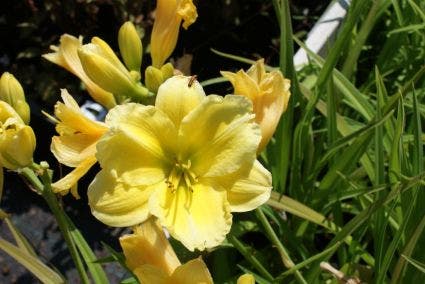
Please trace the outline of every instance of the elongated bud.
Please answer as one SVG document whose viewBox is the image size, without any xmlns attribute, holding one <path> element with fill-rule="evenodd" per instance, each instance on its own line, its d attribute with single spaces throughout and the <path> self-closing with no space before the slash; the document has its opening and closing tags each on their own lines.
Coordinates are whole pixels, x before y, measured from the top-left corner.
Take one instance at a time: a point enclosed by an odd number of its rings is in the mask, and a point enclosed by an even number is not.
<svg viewBox="0 0 425 284">
<path fill-rule="evenodd" d="M 149 90 L 133 81 L 129 71 L 122 65 L 113 53 L 111 54 L 105 46 L 101 46 L 92 43 L 92 44 L 83 45 L 78 51 L 78 54 L 85 72 L 93 82 L 94 82 L 102 88 L 109 92 L 113 93 L 117 101 L 122 101 L 126 98 L 130 98 L 136 101 L 142 101 L 149 96 Z"/>
<path fill-rule="evenodd" d="M 35 149 L 36 142 L 34 133 L 31 127 L 24 124 L 14 117 L 10 117 L 1 125 L 0 132 L 0 161 L 1 165 L 9 169 L 14 170 L 27 166 L 32 162 L 33 153 Z"/>
<path fill-rule="evenodd" d="M 26 101 L 24 91 L 21 85 L 17 79 L 11 74 L 7 72 L 4 72 L 0 79 L 0 100 L 5 102 L 12 106 L 26 124 L 28 124 L 30 120 L 30 110 L 29 106 Z"/>
<path fill-rule="evenodd" d="M 129 70 L 134 71 L 140 72 L 142 61 L 142 57 L 143 49 L 142 42 L 136 29 L 132 22 L 128 21 L 121 26 L 119 31 L 118 38 L 119 47 L 121 55 L 125 64 Z"/>
<path fill-rule="evenodd" d="M 164 63 L 173 51 L 176 45 L 178 37 L 180 26 L 183 20 L 183 28 L 186 29 L 197 19 L 197 10 L 192 0 L 183 0 L 179 1 L 173 0 L 158 0 L 156 8 L 156 16 L 151 36 L 151 49 L 152 65 L 157 68 L 161 68 Z"/>
<path fill-rule="evenodd" d="M 147 88 L 151 91 L 155 93 L 157 92 L 159 87 L 164 81 L 163 75 L 161 71 L 161 70 L 158 69 L 152 66 L 148 66 L 145 71 L 145 84 Z"/>
</svg>

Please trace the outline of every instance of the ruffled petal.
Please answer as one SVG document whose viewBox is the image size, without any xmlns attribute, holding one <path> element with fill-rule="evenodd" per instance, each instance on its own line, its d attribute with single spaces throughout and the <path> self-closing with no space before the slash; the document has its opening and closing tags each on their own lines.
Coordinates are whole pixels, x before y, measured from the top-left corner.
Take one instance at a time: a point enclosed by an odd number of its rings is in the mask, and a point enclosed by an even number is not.
<svg viewBox="0 0 425 284">
<path fill-rule="evenodd" d="M 96 159 L 93 152 L 93 156 L 89 157 L 77 166 L 74 170 L 69 173 L 64 177 L 52 184 L 52 188 L 55 193 L 59 193 L 62 195 L 66 195 L 71 188 L 75 187 L 79 179 L 87 173 L 92 166 L 96 163 Z M 76 199 L 79 199 L 78 191 L 72 189 L 71 192 Z"/>
<path fill-rule="evenodd" d="M 256 161 L 250 172 L 248 177 L 239 180 L 235 183 L 231 189 L 227 191 L 227 199 L 230 205 L 232 212 L 243 212 L 252 210 L 258 207 L 266 202 L 270 197 L 272 186 L 272 177 L 269 171 L 262 166 L 258 161 Z"/>
<path fill-rule="evenodd" d="M 191 82 L 192 78 L 183 76 L 174 76 L 163 83 L 159 88 L 157 95 L 155 106 L 157 108 L 164 112 L 173 122 L 177 129 L 178 129 L 183 118 L 184 117 L 204 100 L 206 96 L 201 85 L 195 80 Z"/>
<path fill-rule="evenodd" d="M 202 250 L 216 246 L 224 240 L 226 235 L 230 230 L 232 219 L 229 205 L 226 199 L 226 192 L 216 190 L 209 185 L 204 185 L 199 183 L 193 186 L 193 192 L 187 188 L 181 187 L 174 191 L 172 191 L 165 186 L 155 192 L 149 201 L 149 205 L 151 213 L 159 218 L 162 225 L 167 228 L 171 235 L 192 251 L 196 249 Z"/>
<path fill-rule="evenodd" d="M 160 269 L 154 266 L 150 265 L 144 265 L 134 270 L 133 272 L 141 283 L 151 284 L 171 284 L 168 280 L 169 277 Z"/>
<path fill-rule="evenodd" d="M 189 261 L 183 265 L 179 266 L 174 272 L 170 278 L 168 283 L 191 284 L 200 284 L 198 283 L 207 284 L 213 284 L 213 280 L 207 267 L 201 258 L 199 258 Z"/>
<path fill-rule="evenodd" d="M 193 171 L 197 176 L 210 177 L 216 177 L 230 174 L 237 171 L 242 168 L 250 169 L 256 158 L 256 151 L 261 138 L 261 134 L 259 126 L 253 122 L 252 106 L 250 101 L 244 97 L 240 96 L 227 96 L 224 98 L 218 96 L 210 95 L 195 109 L 184 118 L 181 125 L 179 136 L 179 144 L 183 159 L 191 161 Z"/>
<path fill-rule="evenodd" d="M 152 193 L 155 189 L 157 185 L 149 186 L 141 186 L 137 187 L 128 185 L 118 181 L 117 173 L 112 170 L 101 170 L 89 186 L 88 191 L 88 198 L 92 213 L 95 217 L 105 224 L 116 227 L 124 227 L 136 225 L 146 220 L 149 216 L 148 200 Z"/>
<path fill-rule="evenodd" d="M 111 130 L 100 140 L 97 146 L 97 157 L 103 169 L 115 170 L 120 182 L 126 183 L 130 186 L 148 185 L 156 183 L 164 179 L 166 174 L 169 170 L 170 165 L 174 163 L 173 156 L 173 150 L 176 139 L 176 131 L 173 124 L 166 115 L 151 106 L 146 106 L 135 104 L 127 104 L 118 106 L 109 112 L 106 123 L 111 126 Z"/>
<path fill-rule="evenodd" d="M 176 268 L 181 264 L 167 239 L 161 227 L 157 223 L 156 218 L 150 218 L 134 229 L 134 233 L 130 235 L 124 235 L 119 240 L 125 256 L 127 267 L 131 270 L 135 270 L 136 268 L 146 264 L 152 265 L 160 269 L 168 275 L 171 275 Z"/>
</svg>

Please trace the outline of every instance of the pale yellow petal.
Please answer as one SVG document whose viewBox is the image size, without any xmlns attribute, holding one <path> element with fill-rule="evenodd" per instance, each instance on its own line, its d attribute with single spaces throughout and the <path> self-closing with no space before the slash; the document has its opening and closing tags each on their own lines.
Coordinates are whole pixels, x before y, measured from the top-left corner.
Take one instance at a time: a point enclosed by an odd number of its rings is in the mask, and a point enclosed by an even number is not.
<svg viewBox="0 0 425 284">
<path fill-rule="evenodd" d="M 149 205 L 151 213 L 159 218 L 162 225 L 167 228 L 171 235 L 192 251 L 196 249 L 202 250 L 217 246 L 224 240 L 226 235 L 230 230 L 232 219 L 229 205 L 226 199 L 226 192 L 216 190 L 209 185 L 204 185 L 199 183 L 193 186 L 193 193 L 188 188 L 181 187 L 172 192 L 168 187 L 164 186 L 156 190 L 149 201 Z"/>
<path fill-rule="evenodd" d="M 89 157 L 94 156 L 96 152 L 96 144 L 97 140 L 93 140 L 93 137 L 83 134 L 76 134 L 71 136 L 56 136 L 52 137 L 51 150 L 56 158 L 60 163 L 70 167 L 76 167 L 85 160 Z"/>
<path fill-rule="evenodd" d="M 213 280 L 207 267 L 201 258 L 199 258 L 189 261 L 183 265 L 179 266 L 174 272 L 167 283 L 184 284 L 213 284 Z"/>
<path fill-rule="evenodd" d="M 173 284 L 169 282 L 168 281 L 168 275 L 167 275 L 160 269 L 154 266 L 150 265 L 144 265 L 134 270 L 133 272 L 137 277 L 140 282 L 144 284 Z"/>
<path fill-rule="evenodd" d="M 85 175 L 89 170 L 96 162 L 96 159 L 93 152 L 93 156 L 88 158 L 78 165 L 74 170 L 69 173 L 64 177 L 52 184 L 52 188 L 55 193 L 59 193 L 62 195 L 66 195 L 71 188 L 75 187 L 79 179 Z M 71 190 L 75 198 L 79 199 L 80 198 L 77 191 Z"/>
<path fill-rule="evenodd" d="M 135 228 L 135 232 L 132 234 L 122 236 L 119 240 L 125 256 L 127 267 L 131 270 L 135 270 L 136 268 L 146 264 L 152 265 L 160 269 L 168 275 L 171 275 L 176 268 L 181 264 L 165 235 L 162 229 L 157 222 L 156 218 L 152 217 Z"/>
<path fill-rule="evenodd" d="M 255 279 L 253 275 L 251 274 L 245 273 L 247 274 L 244 274 L 238 278 L 237 283 L 238 284 L 255 284 Z"/>
<path fill-rule="evenodd" d="M 110 111 L 107 116 L 106 123 L 112 128 L 100 141 L 97 146 L 98 153 L 97 157 L 102 168 L 114 170 L 119 177 L 119 181 L 132 186 L 147 185 L 153 184 L 165 179 L 168 169 L 173 162 L 172 149 L 176 140 L 176 131 L 173 124 L 166 115 L 151 106 L 145 106 L 137 104 L 127 104 L 118 106 Z"/>
<path fill-rule="evenodd" d="M 254 101 L 254 113 L 256 113 L 256 122 L 260 124 L 263 137 L 259 147 L 258 153 L 262 151 L 270 140 L 276 129 L 282 115 L 287 107 L 290 95 L 289 89 L 290 85 L 289 80 L 283 78 L 280 72 L 275 71 L 266 75 L 260 85 L 263 93 L 262 95 L 257 97 Z"/>
<path fill-rule="evenodd" d="M 265 75 L 266 75 L 264 61 L 264 59 L 259 59 L 248 69 L 246 73 L 258 84 L 263 80 Z"/>
<path fill-rule="evenodd" d="M 217 96 L 210 95 L 195 109 L 184 118 L 181 125 L 179 140 L 179 144 L 183 158 L 191 161 L 193 171 L 197 176 L 210 177 L 214 177 L 226 175 L 237 171 L 242 168 L 250 169 L 256 158 L 256 151 L 261 138 L 259 126 L 253 122 L 252 106 L 250 101 L 244 97 L 240 96 L 227 96 L 224 98 Z"/>
<path fill-rule="evenodd" d="M 136 187 L 127 185 L 117 181 L 118 178 L 116 174 L 113 170 L 101 170 L 89 186 L 88 191 L 88 198 L 91 209 L 93 215 L 102 222 L 110 226 L 119 227 L 124 227 L 136 225 L 144 221 L 149 217 L 148 200 L 156 186 L 154 185 L 150 187 L 146 186 L 142 186 Z"/>
<path fill-rule="evenodd" d="M 246 97 L 252 100 L 252 101 L 256 98 L 260 91 L 259 87 L 256 81 L 252 78 L 246 73 L 242 70 L 241 70 L 236 73 L 229 72 L 225 71 L 221 71 L 222 76 L 228 79 L 232 84 L 234 88 L 234 94 L 237 95 L 241 95 Z"/>
<path fill-rule="evenodd" d="M 266 202 L 270 197 L 272 186 L 272 177 L 269 171 L 262 166 L 258 161 L 256 161 L 250 172 L 248 177 L 238 180 L 227 193 L 227 199 L 230 205 L 232 212 L 243 212 L 252 210 L 258 207 Z"/>
<path fill-rule="evenodd" d="M 134 147 L 138 147 L 143 154 L 137 158 L 141 160 L 146 159 L 148 155 L 155 157 L 162 162 L 169 162 L 174 163 L 174 158 L 172 154 L 176 152 L 176 143 L 177 131 L 172 122 L 164 113 L 152 106 L 146 106 L 138 104 L 130 103 L 118 106 L 109 112 L 106 118 L 106 124 L 111 127 L 112 131 L 121 132 L 128 137 L 128 139 L 133 141 Z M 104 161 L 101 156 L 98 161 Z"/>
<path fill-rule="evenodd" d="M 61 95 L 64 103 L 58 102 L 55 106 L 55 114 L 58 119 L 62 122 L 58 124 L 57 129 L 59 133 L 64 132 L 70 132 L 66 134 L 80 133 L 89 134 L 93 136 L 100 137 L 107 129 L 106 125 L 103 123 L 91 120 L 90 118 L 86 117 L 79 107 L 77 103 L 67 91 L 66 89 L 61 89 Z M 65 130 L 70 127 L 73 130 Z"/>
<path fill-rule="evenodd" d="M 191 77 L 181 76 L 174 76 L 164 82 L 160 87 L 158 91 L 155 106 L 166 114 L 172 120 L 176 127 L 178 129 L 183 118 L 184 117 L 204 100 L 206 96 L 201 85 Z"/>
</svg>

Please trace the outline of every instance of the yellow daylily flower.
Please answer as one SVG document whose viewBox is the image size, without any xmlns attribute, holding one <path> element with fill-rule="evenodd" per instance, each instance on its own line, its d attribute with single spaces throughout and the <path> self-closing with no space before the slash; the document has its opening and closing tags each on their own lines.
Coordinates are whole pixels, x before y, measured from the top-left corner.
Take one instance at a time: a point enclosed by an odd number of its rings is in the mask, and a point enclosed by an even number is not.
<svg viewBox="0 0 425 284">
<path fill-rule="evenodd" d="M 64 68 L 79 78 L 84 84 L 91 97 L 97 102 L 109 109 L 115 106 L 116 102 L 113 94 L 103 89 L 96 84 L 88 77 L 83 68 L 78 54 L 78 50 L 82 45 L 82 37 L 77 38 L 67 34 L 61 36 L 59 46 L 49 46 L 55 52 L 42 55 L 44 58 Z"/>
<path fill-rule="evenodd" d="M 161 228 L 154 218 L 150 218 L 139 226 L 134 228 L 134 234 L 126 235 L 120 238 L 120 243 L 126 259 L 126 265 L 137 277 L 141 283 L 176 284 L 184 284 L 213 283 L 211 276 L 205 264 L 201 258 L 192 260 L 182 265 L 178 259 L 173 249 L 164 234 Z"/>
<path fill-rule="evenodd" d="M 290 96 L 290 81 L 284 78 L 281 72 L 277 70 L 270 72 L 265 72 L 264 60 L 260 59 L 246 72 L 241 70 L 236 73 L 222 71 L 221 73 L 225 78 L 229 79 L 233 86 L 235 95 L 241 95 L 249 98 L 253 103 L 254 112 L 256 116 L 255 120 L 260 126 L 263 137 L 258 150 L 258 154 L 262 151 L 270 140 L 274 133 L 281 117 L 282 113 L 286 110 Z"/>
<path fill-rule="evenodd" d="M 26 101 L 24 91 L 21 85 L 17 79 L 11 74 L 7 72 L 2 74 L 0 81 L 0 100 L 4 101 L 13 107 L 22 119 L 25 124 L 29 124 L 30 118 L 30 110 L 29 106 Z"/>
<path fill-rule="evenodd" d="M 35 149 L 36 143 L 34 132 L 30 126 L 26 125 L 19 115 L 10 105 L 3 101 L 0 101 L 0 165 L 9 169 L 14 170 L 28 166 L 32 163 L 33 153 Z"/>
<path fill-rule="evenodd" d="M 151 36 L 151 49 L 152 65 L 157 68 L 161 68 L 164 63 L 171 54 L 176 46 L 181 22 L 183 21 L 183 28 L 187 29 L 192 23 L 194 23 L 197 17 L 197 10 L 192 0 L 157 0 L 156 15 Z"/>
<path fill-rule="evenodd" d="M 132 226 L 145 221 L 150 215 L 154 215 L 173 237 L 182 242 L 189 250 L 210 248 L 220 244 L 230 229 L 232 221 L 231 211 L 248 211 L 262 204 L 269 198 L 271 189 L 271 174 L 256 161 L 256 151 L 261 138 L 259 126 L 253 121 L 252 106 L 251 102 L 243 96 L 206 96 L 200 84 L 190 77 L 174 76 L 163 83 L 158 90 L 155 106 L 146 106 L 138 104 L 126 104 L 118 106 L 108 113 L 106 123 L 110 128 L 97 145 L 97 158 L 102 168 L 89 187 L 88 196 L 93 215 L 101 221 L 111 226 Z"/>
<path fill-rule="evenodd" d="M 78 181 L 96 162 L 95 154 L 96 152 L 96 143 L 100 138 L 108 129 L 105 124 L 101 122 L 93 121 L 84 115 L 77 103 L 67 91 L 66 89 L 61 89 L 61 96 L 64 103 L 58 102 L 55 106 L 55 114 L 58 119 L 58 123 L 55 128 L 59 135 L 52 138 L 51 151 L 59 162 L 67 166 L 76 168 L 58 181 L 52 184 L 53 191 L 64 195 L 68 193 L 70 189 L 72 194 L 77 198 L 79 197 L 75 187 Z"/>
</svg>

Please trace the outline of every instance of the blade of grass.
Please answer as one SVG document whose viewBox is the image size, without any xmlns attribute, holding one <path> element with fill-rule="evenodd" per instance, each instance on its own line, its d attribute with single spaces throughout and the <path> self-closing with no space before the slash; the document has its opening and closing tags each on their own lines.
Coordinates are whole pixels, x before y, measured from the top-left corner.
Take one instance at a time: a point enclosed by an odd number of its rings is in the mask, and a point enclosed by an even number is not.
<svg viewBox="0 0 425 284">
<path fill-rule="evenodd" d="M 93 282 L 101 284 L 105 283 L 109 283 L 108 277 L 106 275 L 101 265 L 96 262 L 97 258 L 94 253 L 89 246 L 79 230 L 76 228 L 69 216 L 65 215 L 67 219 L 69 225 L 71 237 L 72 237 L 77 247 L 89 270 L 92 277 Z"/>
<path fill-rule="evenodd" d="M 420 271 L 423 273 L 425 273 L 425 264 L 419 262 L 405 255 L 402 255 L 402 257 L 406 259 L 409 263 L 415 267 Z"/>
<path fill-rule="evenodd" d="M 267 235 L 271 242 L 277 249 L 281 257 L 282 261 L 286 268 L 290 269 L 294 267 L 294 263 L 291 259 L 288 252 L 279 239 L 273 229 L 262 210 L 259 206 L 255 211 L 256 216 L 263 226 Z M 307 283 L 300 272 L 299 271 L 295 271 L 295 276 L 298 282 L 306 284 Z"/>
<path fill-rule="evenodd" d="M 240 241 L 240 240 L 230 233 L 227 237 L 228 241 L 241 253 L 244 257 L 263 277 L 269 281 L 273 281 L 273 277 L 261 263 L 251 252 L 247 246 Z"/>
<path fill-rule="evenodd" d="M 63 279 L 54 271 L 50 268 L 44 264 L 37 258 L 21 249 L 13 245 L 1 238 L 0 239 L 0 249 L 4 251 L 27 269 L 37 277 L 41 281 L 44 283 L 49 283 L 54 284 L 61 283 L 65 283 L 64 279 Z"/>
</svg>

